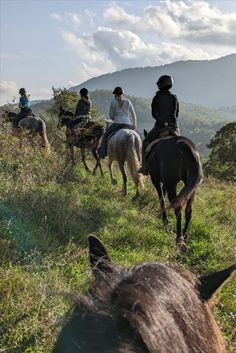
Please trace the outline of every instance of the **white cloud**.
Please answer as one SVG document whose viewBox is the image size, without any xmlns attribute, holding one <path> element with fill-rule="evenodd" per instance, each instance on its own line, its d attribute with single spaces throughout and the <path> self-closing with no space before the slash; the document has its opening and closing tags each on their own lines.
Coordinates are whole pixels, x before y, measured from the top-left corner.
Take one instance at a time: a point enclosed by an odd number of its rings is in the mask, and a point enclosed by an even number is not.
<svg viewBox="0 0 236 353">
<path fill-rule="evenodd" d="M 17 84 L 13 81 L 1 81 L 0 84 L 0 105 L 2 105 L 6 103 L 8 101 L 12 101 L 12 100 L 18 93 L 19 88 L 18 88 Z"/>
<path fill-rule="evenodd" d="M 56 13 L 51 13 L 49 16 L 50 18 L 57 21 L 61 21 L 62 19 L 61 15 L 60 15 Z"/>
<path fill-rule="evenodd" d="M 18 93 L 18 88 L 17 84 L 13 81 L 1 81 L 0 84 L 0 93 L 2 94 L 6 94 L 13 95 Z"/>
<path fill-rule="evenodd" d="M 236 47 L 236 13 L 225 13 L 210 5 L 206 0 L 192 1 L 182 1 L 164 0 L 161 6 L 151 5 L 146 8 L 143 16 L 134 16 L 129 14 L 121 7 L 115 3 L 111 3 L 105 11 L 103 15 L 105 20 L 116 27 L 121 26 L 132 31 L 139 32 L 149 32 L 154 33 L 163 38 L 176 39 L 180 39 L 192 42 L 211 43 L 216 45 Z"/>
<path fill-rule="evenodd" d="M 199 48 L 192 48 L 177 44 L 165 42 L 158 44 L 145 42 L 136 34 L 130 31 L 124 30 L 119 31 L 106 27 L 100 27 L 95 31 L 88 34 L 84 34 L 81 38 L 70 32 L 64 32 L 63 37 L 69 47 L 77 54 L 81 61 L 81 68 L 82 78 L 85 79 L 105 73 L 129 67 L 146 66 L 154 66 L 169 63 L 177 60 L 196 59 L 209 59 L 210 55 Z"/>
<path fill-rule="evenodd" d="M 81 23 L 81 16 L 77 13 L 67 12 L 62 15 L 55 13 L 51 13 L 49 16 L 50 18 L 59 22 L 75 26 L 76 27 L 78 27 Z"/>
<path fill-rule="evenodd" d="M 76 25 L 79 25 L 81 23 L 81 19 L 79 15 L 75 13 L 66 13 L 66 15 L 65 15 L 67 19 Z"/>
</svg>

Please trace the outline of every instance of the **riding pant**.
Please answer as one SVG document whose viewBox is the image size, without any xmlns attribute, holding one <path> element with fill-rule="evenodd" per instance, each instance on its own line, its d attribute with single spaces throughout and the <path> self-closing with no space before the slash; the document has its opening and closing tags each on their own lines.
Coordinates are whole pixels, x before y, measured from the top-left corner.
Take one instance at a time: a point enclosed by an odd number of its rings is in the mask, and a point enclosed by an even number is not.
<svg viewBox="0 0 236 353">
<path fill-rule="evenodd" d="M 13 119 L 12 124 L 12 128 L 18 128 L 18 124 L 21 120 L 30 115 L 32 115 L 32 110 L 29 108 L 22 108 L 19 114 L 14 118 Z"/>
</svg>

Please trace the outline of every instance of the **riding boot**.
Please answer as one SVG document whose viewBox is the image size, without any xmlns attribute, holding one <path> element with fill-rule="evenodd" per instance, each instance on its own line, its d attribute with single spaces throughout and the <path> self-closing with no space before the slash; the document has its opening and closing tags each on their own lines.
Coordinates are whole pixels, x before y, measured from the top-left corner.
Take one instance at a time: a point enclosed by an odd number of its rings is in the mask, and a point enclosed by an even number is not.
<svg viewBox="0 0 236 353">
<path fill-rule="evenodd" d="M 144 175 L 148 175 L 147 163 L 145 155 L 145 148 L 143 145 L 142 150 L 142 161 L 140 169 L 139 168 L 138 173 L 140 173 Z"/>
</svg>

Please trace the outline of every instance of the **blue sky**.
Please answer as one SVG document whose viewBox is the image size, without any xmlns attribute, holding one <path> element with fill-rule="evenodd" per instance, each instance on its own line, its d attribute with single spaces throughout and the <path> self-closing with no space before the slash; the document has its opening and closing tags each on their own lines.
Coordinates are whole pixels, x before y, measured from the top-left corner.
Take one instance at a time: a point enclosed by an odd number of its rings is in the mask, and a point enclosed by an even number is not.
<svg viewBox="0 0 236 353">
<path fill-rule="evenodd" d="M 199 60 L 216 58 L 236 52 L 236 1 L 185 0 L 179 1 L 170 0 L 156 1 L 119 1 L 51 0 L 0 0 L 1 10 L 1 22 L 0 26 L 1 46 L 0 82 L 1 104 L 11 100 L 13 96 L 18 96 L 18 89 L 23 86 L 30 92 L 32 99 L 43 99 L 50 98 L 52 85 L 68 87 L 82 82 L 89 78 L 129 67 L 161 65 L 179 60 L 195 59 Z"/>
</svg>

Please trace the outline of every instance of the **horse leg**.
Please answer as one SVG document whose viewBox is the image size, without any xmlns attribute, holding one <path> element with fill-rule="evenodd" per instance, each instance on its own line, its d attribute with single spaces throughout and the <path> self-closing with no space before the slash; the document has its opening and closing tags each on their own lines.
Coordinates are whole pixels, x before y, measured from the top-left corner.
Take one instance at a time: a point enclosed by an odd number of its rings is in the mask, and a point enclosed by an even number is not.
<svg viewBox="0 0 236 353">
<path fill-rule="evenodd" d="M 187 241 L 188 236 L 187 231 L 191 218 L 192 214 L 192 205 L 194 198 L 195 195 L 193 193 L 187 202 L 185 210 L 185 225 L 183 231 L 184 240 Z"/>
<path fill-rule="evenodd" d="M 98 155 L 97 148 L 94 148 L 92 151 L 92 153 L 94 157 L 96 160 L 96 164 L 92 174 L 95 175 L 96 175 L 96 171 L 98 167 L 99 167 L 101 175 L 103 176 L 103 171 L 101 165 L 100 159 Z"/>
<path fill-rule="evenodd" d="M 184 251 L 186 250 L 186 246 L 184 242 L 184 239 L 182 235 L 181 222 L 181 207 L 176 207 L 174 210 L 176 218 L 177 223 L 176 226 L 176 243 L 180 245 L 181 246 L 181 250 Z M 171 204 L 175 200 L 177 196 L 176 189 L 177 185 L 175 184 L 173 185 L 166 185 L 166 187 L 168 198 Z"/>
<path fill-rule="evenodd" d="M 165 207 L 164 195 L 166 194 L 166 190 L 164 186 L 162 188 L 160 182 L 157 181 L 152 178 L 152 181 L 157 191 L 159 199 L 161 211 L 162 217 L 162 219 L 165 226 L 168 222 L 167 213 Z"/>
<path fill-rule="evenodd" d="M 83 148 L 81 148 L 81 151 L 82 161 L 84 165 L 86 171 L 90 173 L 91 172 L 89 168 L 86 163 L 86 158 L 85 149 Z"/>
<path fill-rule="evenodd" d="M 73 166 L 74 164 L 75 166 L 75 160 L 74 151 L 74 147 L 71 143 L 70 145 L 69 143 L 68 148 L 67 161 L 71 161 Z"/>
<path fill-rule="evenodd" d="M 117 185 L 117 182 L 115 178 L 114 178 L 112 166 L 113 161 L 111 160 L 109 160 L 108 163 L 108 167 L 110 172 L 110 176 L 112 184 L 113 185 Z"/>
<path fill-rule="evenodd" d="M 123 179 L 123 183 L 122 192 L 124 195 L 125 197 L 127 194 L 127 177 L 125 169 L 125 162 L 119 162 L 119 167 L 122 174 Z"/>
</svg>

